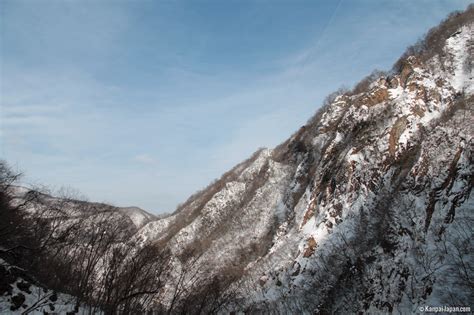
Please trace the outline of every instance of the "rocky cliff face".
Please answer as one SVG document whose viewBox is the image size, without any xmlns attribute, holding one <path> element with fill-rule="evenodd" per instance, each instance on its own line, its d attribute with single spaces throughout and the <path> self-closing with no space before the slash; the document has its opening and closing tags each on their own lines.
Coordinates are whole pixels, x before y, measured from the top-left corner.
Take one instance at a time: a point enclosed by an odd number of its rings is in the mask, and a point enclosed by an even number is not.
<svg viewBox="0 0 474 315">
<path fill-rule="evenodd" d="M 339 312 L 412 312 L 425 305 L 470 305 L 473 301 L 473 241 L 474 200 L 471 194 L 473 184 L 474 86 L 472 65 L 474 33 L 473 8 L 462 14 L 454 16 L 429 35 L 441 47 L 430 47 L 429 37 L 425 42 L 426 47 L 402 58 L 392 73 L 382 75 L 351 91 L 338 95 L 287 141 L 273 150 L 262 149 L 184 203 L 172 216 L 146 224 L 134 237 L 141 242 L 164 242 L 174 254 L 175 271 L 191 268 L 204 279 L 224 273 L 238 275 L 229 289 L 239 294 L 229 309 L 253 311 L 301 311 L 326 313 Z M 192 268 L 184 263 L 193 257 Z"/>
</svg>

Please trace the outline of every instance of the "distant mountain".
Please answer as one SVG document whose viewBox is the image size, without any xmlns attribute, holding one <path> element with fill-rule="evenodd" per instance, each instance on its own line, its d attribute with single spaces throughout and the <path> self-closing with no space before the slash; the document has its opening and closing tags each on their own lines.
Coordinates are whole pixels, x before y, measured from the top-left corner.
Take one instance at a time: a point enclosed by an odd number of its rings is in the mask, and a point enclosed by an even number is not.
<svg viewBox="0 0 474 315">
<path fill-rule="evenodd" d="M 63 197 L 56 197 L 44 192 L 41 192 L 41 189 L 37 190 L 21 186 L 12 186 L 11 189 L 16 198 L 16 202 L 20 203 L 24 200 L 28 198 L 28 194 L 36 194 L 35 201 L 31 205 L 30 211 L 35 211 L 35 206 L 55 204 L 61 204 L 63 210 L 67 211 L 67 216 L 73 217 L 87 214 L 98 209 L 112 211 L 118 216 L 132 224 L 136 229 L 139 229 L 149 222 L 160 218 L 138 207 L 117 207 L 102 203 L 93 202 L 89 202 L 69 197 L 66 199 Z M 67 204 L 67 206 L 62 206 L 63 204 Z"/>
<path fill-rule="evenodd" d="M 351 90 L 343 90 L 330 95 L 317 113 L 285 142 L 273 149 L 262 149 L 192 196 L 171 215 L 158 219 L 138 208 L 117 208 L 117 212 L 130 219 L 137 230 L 130 234 L 130 242 L 136 249 L 151 243 L 169 251 L 171 268 L 156 304 L 177 306 L 181 297 L 186 296 L 188 308 L 169 308 L 172 313 L 228 313 L 232 312 L 293 314 L 416 313 L 426 306 L 474 306 L 474 245 L 473 241 L 474 205 L 472 190 L 474 179 L 474 76 L 473 67 L 474 45 L 474 7 L 470 6 L 465 12 L 452 14 L 421 41 L 407 50 L 389 73 L 374 72 Z"/>
</svg>

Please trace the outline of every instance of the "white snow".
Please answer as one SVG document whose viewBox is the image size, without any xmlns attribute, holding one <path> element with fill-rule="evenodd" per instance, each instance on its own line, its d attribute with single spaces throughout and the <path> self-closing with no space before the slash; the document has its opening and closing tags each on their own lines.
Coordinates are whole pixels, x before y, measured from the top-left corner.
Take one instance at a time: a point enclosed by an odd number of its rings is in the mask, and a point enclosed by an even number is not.
<svg viewBox="0 0 474 315">
<path fill-rule="evenodd" d="M 468 58 L 474 58 L 472 54 L 473 50 L 469 48 L 468 43 L 473 41 L 473 34 L 474 24 L 464 26 L 447 40 L 446 51 L 447 53 L 452 55 L 453 61 L 452 65 L 454 72 L 451 79 L 452 85 L 457 91 L 461 91 L 464 89 L 467 94 L 472 94 L 474 90 L 473 71 L 472 69 L 466 69 L 466 65 L 469 61 Z M 471 61 L 471 67 L 472 65 L 472 59 Z"/>
</svg>

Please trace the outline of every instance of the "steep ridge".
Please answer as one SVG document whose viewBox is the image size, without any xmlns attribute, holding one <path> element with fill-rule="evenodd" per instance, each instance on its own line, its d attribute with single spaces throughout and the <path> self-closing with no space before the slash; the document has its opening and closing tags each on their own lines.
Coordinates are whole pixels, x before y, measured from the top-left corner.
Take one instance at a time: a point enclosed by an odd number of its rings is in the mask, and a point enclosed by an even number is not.
<svg viewBox="0 0 474 315">
<path fill-rule="evenodd" d="M 146 224 L 134 237 L 141 242 L 157 241 L 167 245 L 173 253 L 175 276 L 187 267 L 206 280 L 223 274 L 233 274 L 231 288 L 236 296 L 229 309 L 253 312 L 284 312 L 305 310 L 309 313 L 356 312 L 412 312 L 424 305 L 468 305 L 473 302 L 472 283 L 472 227 L 474 203 L 471 193 L 473 182 L 473 81 L 472 58 L 474 9 L 471 5 L 466 12 L 451 16 L 397 62 L 392 72 L 369 77 L 352 90 L 336 96 L 290 139 L 273 150 L 262 149 L 187 201 L 170 217 Z"/>
</svg>

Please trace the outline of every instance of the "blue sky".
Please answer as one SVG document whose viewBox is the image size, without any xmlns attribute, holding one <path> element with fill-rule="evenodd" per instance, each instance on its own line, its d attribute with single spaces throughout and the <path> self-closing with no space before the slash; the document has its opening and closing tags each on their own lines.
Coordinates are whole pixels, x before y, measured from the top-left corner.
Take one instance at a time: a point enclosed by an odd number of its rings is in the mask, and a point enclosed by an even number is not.
<svg viewBox="0 0 474 315">
<path fill-rule="evenodd" d="M 350 86 L 374 69 L 389 69 L 402 52 L 452 11 L 465 9 L 470 1 L 458 0 L 434 1 L 353 0 L 331 1 L 102 1 L 55 0 L 21 1 L 1 0 L 0 5 L 0 62 L 0 156 L 25 174 L 24 181 L 33 184 L 45 184 L 55 188 L 67 186 L 95 201 L 103 201 L 122 206 L 136 205 L 155 213 L 173 211 L 176 205 L 261 147 L 274 147 L 304 124 L 318 108 L 325 95 L 343 85 Z"/>
</svg>

